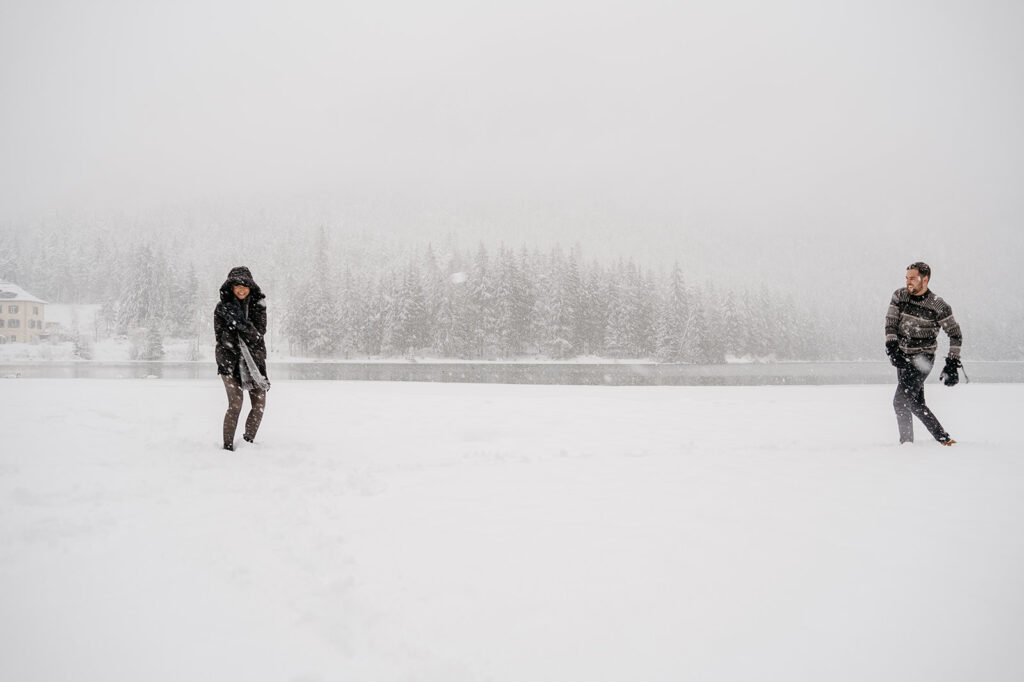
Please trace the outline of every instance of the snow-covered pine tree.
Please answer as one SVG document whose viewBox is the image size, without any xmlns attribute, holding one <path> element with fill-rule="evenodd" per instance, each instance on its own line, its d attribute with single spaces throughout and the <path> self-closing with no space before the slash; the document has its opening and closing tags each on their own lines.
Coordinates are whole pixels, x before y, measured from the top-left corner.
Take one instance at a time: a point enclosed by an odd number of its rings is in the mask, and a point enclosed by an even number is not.
<svg viewBox="0 0 1024 682">
<path fill-rule="evenodd" d="M 714 282 L 711 282 L 705 292 L 701 312 L 705 322 L 706 335 L 703 348 L 705 364 L 720 364 L 724 362 L 727 344 L 726 333 L 722 312 L 722 298 Z"/>
<path fill-rule="evenodd" d="M 36 270 L 33 277 L 39 284 L 39 290 L 44 292 L 48 299 L 56 302 L 73 303 L 72 297 L 80 285 L 76 280 L 77 269 L 73 270 L 70 266 L 68 249 L 71 236 L 64 234 L 64 229 L 52 228 L 46 232 L 37 248 L 37 256 L 32 260 Z"/>
<path fill-rule="evenodd" d="M 657 291 L 653 276 L 638 267 L 636 283 L 634 290 L 637 301 L 635 307 L 636 311 L 633 323 L 633 355 L 638 358 L 653 358 L 655 349 L 655 322 Z"/>
<path fill-rule="evenodd" d="M 382 274 L 377 281 L 374 298 L 370 302 L 368 308 L 366 330 L 371 355 L 382 354 L 386 337 L 389 312 L 394 296 L 394 279 L 390 274 L 386 275 Z"/>
<path fill-rule="evenodd" d="M 627 357 L 631 350 L 631 308 L 634 302 L 634 298 L 631 294 L 626 265 L 620 260 L 614 270 L 609 271 L 608 284 L 608 301 L 607 305 L 608 315 L 604 343 L 605 350 L 608 355 L 615 358 Z"/>
<path fill-rule="evenodd" d="M 358 344 L 357 337 L 359 301 L 361 294 L 350 266 L 346 265 L 342 273 L 338 290 L 337 313 L 337 331 L 338 345 L 336 350 L 346 358 L 357 351 Z"/>
<path fill-rule="evenodd" d="M 593 355 L 600 355 L 604 353 L 605 347 L 605 338 L 608 321 L 608 309 L 610 297 L 608 275 L 605 269 L 597 263 L 592 263 L 585 271 L 583 275 L 583 295 L 584 299 L 583 310 L 581 317 L 582 323 L 581 352 Z"/>
<path fill-rule="evenodd" d="M 828 355 L 822 353 L 825 348 L 821 346 L 819 340 L 823 335 L 821 330 L 809 315 L 800 310 L 792 295 L 786 295 L 781 299 L 777 313 L 773 315 L 778 321 L 776 334 L 780 340 L 776 354 L 779 359 L 809 360 L 828 359 Z M 855 355 L 858 345 L 855 339 L 851 339 L 846 351 L 834 357 L 851 357 Z M 870 327 L 865 322 L 863 326 Z"/>
<path fill-rule="evenodd" d="M 531 346 L 531 333 L 532 325 L 531 318 L 536 296 L 536 289 L 532 266 L 526 261 L 526 249 L 522 250 L 518 256 L 513 256 L 510 248 L 509 253 L 512 258 L 512 264 L 511 268 L 513 301 L 512 314 L 512 332 L 516 339 L 512 346 L 515 353 L 520 354 L 526 352 Z"/>
<path fill-rule="evenodd" d="M 715 362 L 711 339 L 710 338 L 707 308 L 707 296 L 701 286 L 697 285 L 687 290 L 688 308 L 688 313 L 685 321 L 683 337 L 680 346 L 681 361 L 692 364 L 707 364 Z"/>
<path fill-rule="evenodd" d="M 432 344 L 437 353 L 444 357 L 463 357 L 467 355 L 469 346 L 464 319 L 468 311 L 468 299 L 467 278 L 464 265 L 458 252 L 453 252 L 449 257 L 442 279 L 439 281 L 435 296 Z"/>
<path fill-rule="evenodd" d="M 683 345 L 685 340 L 686 322 L 689 316 L 686 289 L 681 268 L 677 260 L 669 275 L 667 285 L 661 299 L 656 324 L 656 358 L 662 362 L 682 362 L 685 356 Z"/>
<path fill-rule="evenodd" d="M 145 339 L 145 344 L 141 359 L 151 361 L 163 360 L 165 354 L 162 334 L 158 326 L 154 325 L 147 329 Z"/>
<path fill-rule="evenodd" d="M 154 296 L 151 290 L 155 265 L 153 252 L 148 245 L 136 246 L 133 251 L 131 259 L 117 304 L 116 322 L 117 332 L 123 334 L 135 328 L 149 327 L 153 318 L 153 304 Z"/>
<path fill-rule="evenodd" d="M 495 330 L 499 356 L 503 358 L 513 357 L 519 353 L 523 339 L 519 333 L 517 319 L 519 303 L 519 273 L 512 254 L 505 246 L 501 245 L 498 252 L 495 285 L 494 303 L 495 309 Z"/>
<path fill-rule="evenodd" d="M 183 298 L 180 302 L 180 330 L 182 337 L 197 339 L 203 326 L 204 311 L 203 300 L 199 282 L 194 263 L 190 262 L 184 278 L 183 293 Z"/>
<path fill-rule="evenodd" d="M 574 312 L 573 321 L 572 339 L 574 350 L 574 355 L 578 356 L 586 352 L 586 336 L 590 302 L 586 294 L 586 288 L 584 278 L 583 254 L 581 245 L 577 243 L 570 249 L 566 263 L 565 287 Z"/>
<path fill-rule="evenodd" d="M 0 281 L 7 281 L 16 282 L 21 279 L 18 264 L 21 251 L 20 239 L 18 233 L 10 232 L 0 231 Z"/>
<path fill-rule="evenodd" d="M 494 303 L 494 283 L 486 247 L 481 242 L 474 258 L 468 280 L 469 296 L 467 314 L 464 319 L 470 335 L 472 349 L 476 357 L 490 357 L 496 353 L 498 344 L 496 334 L 497 319 Z"/>
<path fill-rule="evenodd" d="M 308 299 L 305 295 L 304 288 L 297 283 L 294 274 L 289 271 L 285 277 L 285 285 L 287 293 L 285 311 L 280 322 L 284 335 L 288 342 L 289 352 L 293 355 L 303 356 L 308 353 L 309 321 Z"/>
<path fill-rule="evenodd" d="M 542 303 L 541 311 L 544 317 L 542 327 L 546 333 L 542 346 L 550 357 L 564 359 L 577 353 L 577 332 L 579 328 L 578 309 L 581 297 L 581 287 L 578 270 L 570 266 L 560 246 L 556 245 L 548 261 L 548 280 L 552 283 L 541 299 Z"/>
<path fill-rule="evenodd" d="M 424 344 L 429 352 L 434 354 L 438 352 L 436 346 L 436 327 L 439 317 L 439 311 L 443 294 L 445 276 L 439 265 L 438 259 L 432 244 L 428 243 L 421 260 L 421 281 L 426 311 L 426 332 L 427 336 Z"/>
<path fill-rule="evenodd" d="M 75 329 L 73 335 L 73 357 L 83 360 L 91 360 L 93 357 L 94 350 L 92 337 L 81 333 L 79 329 Z"/>
<path fill-rule="evenodd" d="M 748 354 L 753 354 L 748 341 L 748 334 L 749 324 L 744 318 L 734 293 L 730 290 L 725 295 L 721 302 L 720 315 L 721 347 L 723 354 L 735 357 L 742 357 Z"/>
<path fill-rule="evenodd" d="M 412 262 L 407 267 L 400 280 L 394 283 L 388 309 L 387 324 L 385 328 L 382 352 L 387 355 L 400 356 L 412 353 L 417 349 L 423 348 L 429 341 L 425 299 L 420 279 L 420 272 L 416 263 Z"/>
<path fill-rule="evenodd" d="M 773 326 L 770 319 L 771 312 L 767 307 L 768 299 L 761 294 L 757 296 L 745 291 L 741 308 L 747 329 L 748 337 L 748 352 L 756 358 L 767 358 L 775 351 L 777 338 L 772 331 Z"/>
<path fill-rule="evenodd" d="M 333 293 L 334 281 L 328 259 L 328 241 L 325 227 L 321 226 L 312 259 L 313 266 L 310 277 L 306 282 L 304 290 L 308 329 L 307 346 L 310 353 L 315 357 L 327 357 L 332 355 L 337 345 L 338 310 Z"/>
</svg>

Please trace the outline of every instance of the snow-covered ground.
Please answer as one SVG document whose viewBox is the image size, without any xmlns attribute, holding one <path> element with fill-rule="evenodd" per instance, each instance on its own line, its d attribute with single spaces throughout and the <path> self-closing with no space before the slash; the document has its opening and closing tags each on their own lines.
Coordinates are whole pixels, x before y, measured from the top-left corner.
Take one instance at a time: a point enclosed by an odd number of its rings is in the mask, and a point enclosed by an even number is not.
<svg viewBox="0 0 1024 682">
<path fill-rule="evenodd" d="M 964 385 L 952 390 L 928 384 L 929 401 L 961 445 L 942 449 L 919 429 L 919 443 L 898 447 L 889 386 L 805 387 L 584 387 L 277 381 L 258 440 L 231 453 L 219 449 L 219 423 L 225 401 L 219 381 L 0 380 L 0 679 L 13 681 L 348 680 L 813 681 L 1014 681 L 1024 679 L 1024 467 L 1019 431 L 1024 385 Z"/>
</svg>

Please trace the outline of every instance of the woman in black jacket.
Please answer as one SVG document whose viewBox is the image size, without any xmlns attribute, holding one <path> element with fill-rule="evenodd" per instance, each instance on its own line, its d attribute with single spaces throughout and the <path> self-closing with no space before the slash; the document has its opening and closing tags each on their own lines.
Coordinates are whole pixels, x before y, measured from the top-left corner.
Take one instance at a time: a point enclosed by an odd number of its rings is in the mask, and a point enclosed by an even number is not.
<svg viewBox="0 0 1024 682">
<path fill-rule="evenodd" d="M 267 392 L 270 386 L 266 370 L 266 348 L 264 339 L 267 323 L 265 297 L 247 267 L 235 267 L 230 271 L 226 280 L 220 289 L 220 301 L 215 308 L 214 323 L 216 339 L 216 362 L 228 396 L 228 406 L 223 423 L 223 448 L 234 451 L 234 436 L 242 406 L 244 391 L 249 391 L 251 406 L 245 425 L 244 440 L 253 442 L 264 413 Z"/>
</svg>

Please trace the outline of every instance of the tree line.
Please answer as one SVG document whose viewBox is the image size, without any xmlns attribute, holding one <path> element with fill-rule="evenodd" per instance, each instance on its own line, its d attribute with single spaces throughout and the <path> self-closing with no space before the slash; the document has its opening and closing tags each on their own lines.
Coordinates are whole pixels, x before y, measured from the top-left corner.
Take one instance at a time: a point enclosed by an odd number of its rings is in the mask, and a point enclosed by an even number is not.
<svg viewBox="0 0 1024 682">
<path fill-rule="evenodd" d="M 257 239 L 224 239 L 220 232 L 201 242 L 172 230 L 126 236 L 119 231 L 57 229 L 38 233 L 0 231 L 0 278 L 14 281 L 49 302 L 103 304 L 93 334 L 98 337 L 147 333 L 146 346 L 156 346 L 155 336 L 194 339 L 196 346 L 212 344 L 212 312 L 219 287 L 231 265 L 249 265 L 268 298 L 269 342 L 272 352 L 316 358 L 419 357 L 486 359 L 601 357 L 707 364 L 738 358 L 786 360 L 881 359 L 882 320 L 889 291 L 876 306 L 852 306 L 837 295 L 835 308 L 811 308 L 765 285 L 731 287 L 689 276 L 679 265 L 654 270 L 625 257 L 611 263 L 589 258 L 580 245 L 537 247 L 478 244 L 468 249 L 451 240 L 411 247 L 357 235 L 339 239 L 321 228 Z M 970 320 L 974 350 L 982 344 L 985 320 Z M 996 345 L 1003 358 L 1008 346 Z"/>
<path fill-rule="evenodd" d="M 318 357 L 351 356 L 428 356 L 469 359 L 499 359 L 532 356 L 566 359 L 582 356 L 655 359 L 667 362 L 708 363 L 725 362 L 726 356 L 789 359 L 812 357 L 812 322 L 788 300 L 774 300 L 765 293 L 723 291 L 688 282 L 678 265 L 666 273 L 653 273 L 626 259 L 610 265 L 585 260 L 580 246 L 567 252 L 557 245 L 547 252 L 502 246 L 492 250 L 481 244 L 471 253 L 453 251 L 440 256 L 430 244 L 401 264 L 393 264 L 382 272 L 345 265 L 334 268 L 327 258 L 327 244 L 320 242 L 307 277 L 291 281 L 283 325 L 284 333 L 295 354 Z"/>
</svg>

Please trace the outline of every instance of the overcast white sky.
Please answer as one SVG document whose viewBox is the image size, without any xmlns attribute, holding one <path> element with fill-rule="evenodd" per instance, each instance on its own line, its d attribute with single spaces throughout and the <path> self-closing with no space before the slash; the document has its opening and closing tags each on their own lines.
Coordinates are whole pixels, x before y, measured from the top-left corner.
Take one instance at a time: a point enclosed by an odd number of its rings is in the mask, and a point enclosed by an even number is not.
<svg viewBox="0 0 1024 682">
<path fill-rule="evenodd" d="M 724 245 L 799 238 L 811 255 L 884 252 L 880 236 L 896 246 L 895 263 L 910 259 L 923 232 L 945 245 L 933 254 L 1019 252 L 1024 172 L 1024 4 L 1012 1 L 604 2 L 599 0 L 375 2 L 3 1 L 0 5 L 0 219 L 51 211 L 199 201 L 307 201 L 311 197 L 395 197 L 415 211 L 420 201 L 455 212 L 483 211 L 503 224 L 528 236 L 541 225 L 552 237 L 588 240 L 587 226 L 604 220 L 606 232 L 636 231 L 634 240 L 658 251 L 680 249 L 681 235 L 724 233 Z"/>
</svg>

